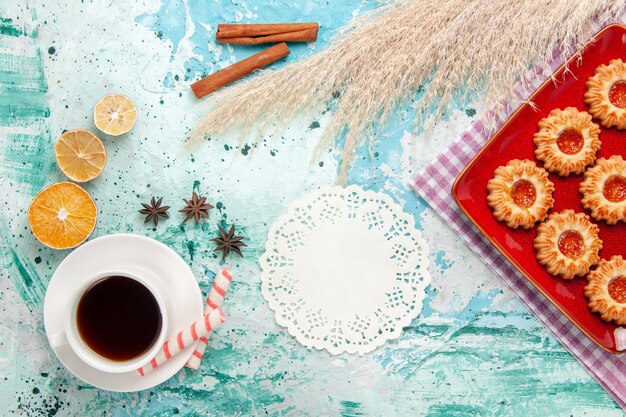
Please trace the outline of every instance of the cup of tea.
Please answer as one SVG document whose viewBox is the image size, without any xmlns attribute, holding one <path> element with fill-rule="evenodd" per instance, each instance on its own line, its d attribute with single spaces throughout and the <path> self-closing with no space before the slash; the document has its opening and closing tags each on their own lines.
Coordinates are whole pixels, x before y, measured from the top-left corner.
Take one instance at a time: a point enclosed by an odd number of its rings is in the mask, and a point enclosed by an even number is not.
<svg viewBox="0 0 626 417">
<path fill-rule="evenodd" d="M 103 271 L 92 276 L 74 293 L 66 311 L 64 321 L 64 330 L 50 336 L 51 345 L 55 349 L 67 344 L 82 361 L 99 370 L 111 373 L 122 373 L 136 370 L 151 360 L 163 346 L 168 332 L 168 309 L 162 289 L 158 285 L 158 281 L 147 272 L 138 273 L 123 268 L 116 270 Z"/>
</svg>

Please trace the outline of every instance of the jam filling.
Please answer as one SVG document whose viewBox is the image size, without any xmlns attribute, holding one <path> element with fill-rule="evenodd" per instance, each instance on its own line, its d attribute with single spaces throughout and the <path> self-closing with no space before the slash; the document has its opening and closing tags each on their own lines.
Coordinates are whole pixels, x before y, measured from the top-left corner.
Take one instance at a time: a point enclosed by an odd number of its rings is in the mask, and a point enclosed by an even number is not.
<svg viewBox="0 0 626 417">
<path fill-rule="evenodd" d="M 584 241 L 582 235 L 578 231 L 572 230 L 567 230 L 560 235 L 558 242 L 558 247 L 560 252 L 564 255 L 570 258 L 576 258 L 580 257 L 583 253 L 585 248 Z"/>
<path fill-rule="evenodd" d="M 520 179 L 513 184 L 511 190 L 511 196 L 514 203 L 515 204 L 520 207 L 525 208 L 531 207 L 535 203 L 536 197 L 536 190 L 534 185 L 530 182 L 524 179 Z"/>
<path fill-rule="evenodd" d="M 626 277 L 622 276 L 619 276 L 612 278 L 608 285 L 608 292 L 610 297 L 615 301 L 619 303 L 626 303 Z"/>
<path fill-rule="evenodd" d="M 557 145 L 561 152 L 569 155 L 573 155 L 578 153 L 582 149 L 584 144 L 584 140 L 583 136 L 579 130 L 573 129 L 564 129 L 559 135 L 557 141 Z"/>
<path fill-rule="evenodd" d="M 609 101 L 615 106 L 621 108 L 626 108 L 626 81 L 618 81 L 614 83 L 611 87 L 609 91 Z"/>
<path fill-rule="evenodd" d="M 620 175 L 612 175 L 605 181 L 603 189 L 603 195 L 608 201 L 617 203 L 626 200 L 626 178 Z"/>
</svg>

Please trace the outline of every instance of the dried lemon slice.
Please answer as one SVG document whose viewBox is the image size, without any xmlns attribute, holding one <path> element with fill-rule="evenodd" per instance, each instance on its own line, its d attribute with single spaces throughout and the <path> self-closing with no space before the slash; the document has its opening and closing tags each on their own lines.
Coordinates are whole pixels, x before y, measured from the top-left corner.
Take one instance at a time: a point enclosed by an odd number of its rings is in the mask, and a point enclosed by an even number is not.
<svg viewBox="0 0 626 417">
<path fill-rule="evenodd" d="M 125 96 L 120 94 L 109 94 L 100 99 L 94 108 L 94 122 L 97 128 L 103 132 L 110 135 L 117 136 L 126 133 L 132 129 L 137 117 L 136 108 L 133 102 Z"/>
<path fill-rule="evenodd" d="M 75 181 L 80 182 L 85 182 L 95 178 L 103 171 L 107 158 L 105 148 L 101 140 L 92 133 L 86 130 L 80 129 L 64 132 L 55 144 L 55 153 L 58 166 L 66 176 Z"/>
<path fill-rule="evenodd" d="M 93 200 L 87 192 L 79 186 L 70 182 L 61 182 L 50 186 L 41 191 L 34 199 L 29 208 L 28 215 L 28 221 L 33 233 L 38 240 L 45 245 L 55 249 L 65 249 L 74 247 L 82 243 L 94 230 L 97 217 L 97 209 Z"/>
</svg>

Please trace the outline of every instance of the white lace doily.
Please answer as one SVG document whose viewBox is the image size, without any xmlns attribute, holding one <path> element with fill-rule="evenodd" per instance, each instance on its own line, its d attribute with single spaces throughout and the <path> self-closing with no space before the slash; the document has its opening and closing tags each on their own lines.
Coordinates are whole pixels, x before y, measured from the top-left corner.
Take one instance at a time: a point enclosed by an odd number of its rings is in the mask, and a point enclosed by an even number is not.
<svg viewBox="0 0 626 417">
<path fill-rule="evenodd" d="M 413 218 L 402 211 L 401 207 L 385 194 L 364 190 L 357 186 L 322 188 L 293 203 L 285 214 L 271 227 L 264 253 L 260 259 L 263 296 L 274 311 L 278 324 L 287 327 L 289 333 L 305 346 L 328 350 L 332 354 L 370 352 L 390 339 L 397 338 L 403 329 L 421 311 L 425 288 L 429 283 L 427 246 L 414 226 Z"/>
</svg>

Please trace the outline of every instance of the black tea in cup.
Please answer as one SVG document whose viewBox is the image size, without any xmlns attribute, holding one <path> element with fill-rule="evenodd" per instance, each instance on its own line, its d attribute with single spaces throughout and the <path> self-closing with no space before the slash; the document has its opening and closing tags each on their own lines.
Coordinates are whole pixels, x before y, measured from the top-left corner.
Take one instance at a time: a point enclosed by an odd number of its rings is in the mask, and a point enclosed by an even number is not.
<svg viewBox="0 0 626 417">
<path fill-rule="evenodd" d="M 155 297 L 149 289 L 137 280 L 124 276 L 110 276 L 97 281 L 86 290 L 79 301 L 76 312 L 76 322 L 79 335 L 86 345 L 93 351 L 104 358 L 114 361 L 124 361 L 131 360 L 142 355 L 152 347 L 161 333 L 162 319 L 159 305 Z"/>
</svg>

